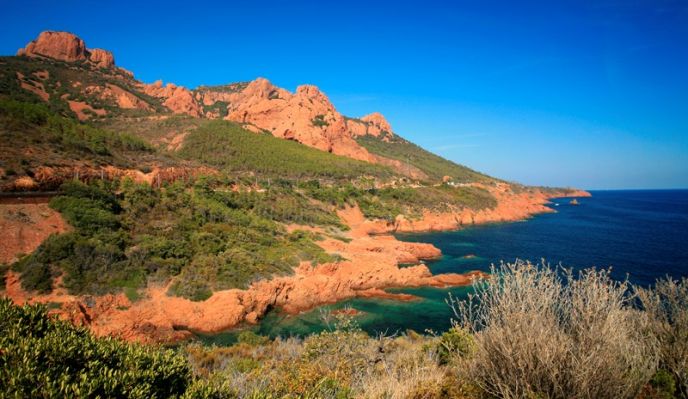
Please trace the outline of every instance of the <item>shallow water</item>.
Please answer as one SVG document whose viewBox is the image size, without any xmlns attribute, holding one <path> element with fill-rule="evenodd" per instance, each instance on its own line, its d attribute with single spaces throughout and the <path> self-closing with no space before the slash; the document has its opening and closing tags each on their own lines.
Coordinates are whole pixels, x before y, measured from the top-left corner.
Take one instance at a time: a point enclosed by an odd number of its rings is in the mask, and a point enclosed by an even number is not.
<svg viewBox="0 0 688 399">
<path fill-rule="evenodd" d="M 635 284 L 648 285 L 666 274 L 676 277 L 688 276 L 688 190 L 641 190 L 637 191 L 592 191 L 593 197 L 579 199 L 580 205 L 569 205 L 569 199 L 554 199 L 552 207 L 558 212 L 540 215 L 522 222 L 482 225 L 451 232 L 397 235 L 401 240 L 432 243 L 443 251 L 442 259 L 427 263 L 434 274 L 475 270 L 489 270 L 490 264 L 520 258 L 536 262 L 543 258 L 552 264 L 561 263 L 568 267 L 612 267 L 613 277 L 622 279 L 627 276 Z M 449 328 L 452 312 L 445 302 L 449 292 L 459 297 L 465 296 L 470 287 L 448 289 L 422 288 L 389 290 L 417 295 L 420 300 L 409 302 L 400 302 L 384 299 L 354 299 L 327 306 L 328 309 L 340 309 L 348 305 L 362 312 L 356 319 L 363 329 L 372 334 L 383 332 L 392 333 L 409 329 L 421 332 L 428 330 L 441 331 Z M 321 317 L 321 308 L 290 317 L 275 311 L 267 315 L 259 325 L 249 328 L 260 334 L 274 336 L 304 335 L 327 328 Z M 236 331 L 200 337 L 205 343 L 229 344 L 235 341 Z"/>
</svg>

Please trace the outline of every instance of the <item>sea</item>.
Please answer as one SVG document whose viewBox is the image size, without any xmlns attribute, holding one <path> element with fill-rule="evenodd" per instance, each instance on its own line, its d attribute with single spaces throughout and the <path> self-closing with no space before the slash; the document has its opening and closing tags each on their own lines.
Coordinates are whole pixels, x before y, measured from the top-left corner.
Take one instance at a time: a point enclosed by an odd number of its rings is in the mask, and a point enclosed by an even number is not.
<svg viewBox="0 0 688 399">
<path fill-rule="evenodd" d="M 669 276 L 673 278 L 688 277 L 688 190 L 619 190 L 615 191 L 591 191 L 592 198 L 578 198 L 578 205 L 571 204 L 571 198 L 552 199 L 551 208 L 557 212 L 537 215 L 525 221 L 479 225 L 455 231 L 406 234 L 398 234 L 397 238 L 404 241 L 432 243 L 442 250 L 443 257 L 426 263 L 433 274 L 466 272 L 472 270 L 489 271 L 491 265 L 520 259 L 579 269 L 591 267 L 610 269 L 614 279 L 628 279 L 635 285 L 650 286 L 659 278 Z M 327 314 L 345 308 L 353 308 L 359 312 L 355 319 L 361 328 L 371 334 L 395 334 L 412 330 L 422 333 L 440 333 L 450 327 L 453 314 L 446 301 L 450 293 L 457 298 L 464 298 L 472 291 L 471 286 L 448 289 L 428 288 L 408 288 L 387 290 L 415 295 L 419 299 L 408 302 L 371 298 L 346 300 L 333 305 L 324 306 L 296 315 L 288 315 L 277 309 L 268 313 L 258 325 L 243 327 L 262 335 L 273 337 L 306 336 L 332 327 Z M 236 341 L 237 329 L 223 333 L 198 336 L 206 344 L 229 345 Z"/>
</svg>

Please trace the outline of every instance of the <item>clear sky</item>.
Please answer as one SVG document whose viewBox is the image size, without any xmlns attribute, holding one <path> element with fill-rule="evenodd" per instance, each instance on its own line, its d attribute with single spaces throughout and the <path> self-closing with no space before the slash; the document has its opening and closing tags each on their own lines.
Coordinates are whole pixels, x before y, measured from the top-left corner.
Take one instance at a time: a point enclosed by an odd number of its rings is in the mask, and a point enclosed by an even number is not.
<svg viewBox="0 0 688 399">
<path fill-rule="evenodd" d="M 530 184 L 579 186 L 585 188 L 688 188 L 688 1 L 639 0 L 559 1 L 392 1 L 211 1 L 193 2 L 103 1 L 99 2 L 2 0 L 0 18 L 0 54 L 12 54 L 43 30 L 67 30 L 81 36 L 89 47 L 113 50 L 117 64 L 133 71 L 138 79 L 148 82 L 161 79 L 189 87 L 249 80 L 261 76 L 292 91 L 301 83 L 316 84 L 329 96 L 340 112 L 353 117 L 380 110 L 389 120 L 397 133 L 443 156 L 495 176 Z"/>
</svg>

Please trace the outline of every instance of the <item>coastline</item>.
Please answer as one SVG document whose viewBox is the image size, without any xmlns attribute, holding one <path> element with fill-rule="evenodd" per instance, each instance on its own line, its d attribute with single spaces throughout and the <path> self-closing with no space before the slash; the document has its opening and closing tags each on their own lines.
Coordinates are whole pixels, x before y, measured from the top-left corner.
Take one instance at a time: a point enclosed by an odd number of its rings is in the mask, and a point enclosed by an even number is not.
<svg viewBox="0 0 688 399">
<path fill-rule="evenodd" d="M 339 216 L 350 228 L 346 242 L 330 238 L 318 242 L 326 251 L 340 254 L 344 261 L 313 266 L 304 262 L 290 275 L 255 282 L 247 290 L 233 289 L 215 292 L 210 298 L 202 302 L 193 302 L 183 298 L 167 296 L 167 286 L 147 287 L 143 298 L 133 303 L 123 294 L 98 296 L 72 296 L 58 289 L 49 295 L 32 296 L 22 290 L 16 273 L 8 271 L 5 294 L 17 303 L 54 302 L 61 303 L 61 308 L 52 311 L 60 317 L 76 324 L 88 326 L 97 336 L 113 335 L 129 340 L 148 342 L 172 342 L 192 338 L 194 332 L 210 334 L 228 330 L 244 323 L 255 324 L 271 309 L 279 308 L 288 313 L 298 313 L 318 306 L 356 297 L 382 297 L 400 300 L 414 300 L 412 296 L 396 297 L 383 290 L 390 288 L 429 286 L 442 287 L 469 285 L 474 277 L 485 276 L 482 272 L 432 275 L 428 267 L 418 262 L 442 256 L 440 250 L 430 244 L 398 241 L 392 234 L 399 232 L 445 231 L 459 229 L 466 225 L 522 220 L 539 213 L 554 211 L 546 205 L 549 199 L 560 197 L 589 196 L 585 191 L 562 191 L 558 192 L 537 190 L 515 193 L 506 190 L 505 186 L 497 186 L 491 190 L 497 199 L 497 206 L 492 209 L 473 211 L 439 212 L 425 211 L 421 218 L 413 221 L 399 216 L 393 223 L 366 219 L 358 208 L 352 207 L 338 211 Z M 398 267 L 402 263 L 416 266 Z M 303 226 L 287 226 L 292 230 Z"/>
</svg>

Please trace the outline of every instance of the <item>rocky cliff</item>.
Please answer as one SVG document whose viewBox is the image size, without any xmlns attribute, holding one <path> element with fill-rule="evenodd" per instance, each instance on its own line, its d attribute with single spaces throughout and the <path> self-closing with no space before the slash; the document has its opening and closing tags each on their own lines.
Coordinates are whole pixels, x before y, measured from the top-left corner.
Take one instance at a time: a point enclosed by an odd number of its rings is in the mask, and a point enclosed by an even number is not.
<svg viewBox="0 0 688 399">
<path fill-rule="evenodd" d="M 387 138 L 393 135 L 392 127 L 381 114 L 376 112 L 358 119 L 347 117 L 338 112 L 327 96 L 314 85 L 302 85 L 293 93 L 274 85 L 264 78 L 259 78 L 251 82 L 212 87 L 200 87 L 194 90 L 170 83 L 163 85 L 162 80 L 149 84 L 133 81 L 128 85 L 105 84 L 101 86 L 69 82 L 70 87 L 80 89 L 79 97 L 83 97 L 85 101 L 74 101 L 66 97 L 62 98 L 79 119 L 101 118 L 111 116 L 112 112 L 101 108 L 103 100 L 111 101 L 110 105 L 122 110 L 135 109 L 143 112 L 156 113 L 155 108 L 149 98 L 156 99 L 168 111 L 177 114 L 185 114 L 196 118 L 225 119 L 237 122 L 256 132 L 268 132 L 277 137 L 298 142 L 321 150 L 363 161 L 386 164 L 402 171 L 400 162 L 372 154 L 356 142 L 355 137 L 366 135 Z M 82 39 L 71 33 L 46 31 L 17 52 L 18 56 L 60 60 L 66 62 L 81 62 L 96 68 L 108 68 L 118 71 L 121 80 L 133 79 L 131 72 L 115 67 L 114 57 L 110 51 L 98 49 L 88 49 Z M 38 94 L 44 101 L 48 101 L 52 93 L 48 93 L 41 82 L 28 81 L 23 75 L 17 78 L 24 89 Z M 405 168 L 406 173 L 415 178 L 425 177 L 422 171 Z"/>
<path fill-rule="evenodd" d="M 40 57 L 46 57 L 68 62 L 87 61 L 99 67 L 107 68 L 111 68 L 115 65 L 113 53 L 100 49 L 88 49 L 82 39 L 71 33 L 65 32 L 45 31 L 40 34 L 37 39 L 33 40 L 23 48 L 18 50 L 17 56 Z"/>
</svg>

